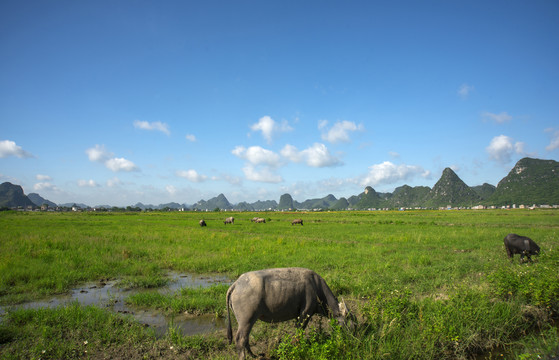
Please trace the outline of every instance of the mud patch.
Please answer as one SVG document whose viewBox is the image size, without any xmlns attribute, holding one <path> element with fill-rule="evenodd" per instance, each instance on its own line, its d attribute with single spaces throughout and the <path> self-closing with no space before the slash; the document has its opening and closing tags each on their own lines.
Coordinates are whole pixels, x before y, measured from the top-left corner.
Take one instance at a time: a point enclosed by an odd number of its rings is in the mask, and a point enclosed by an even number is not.
<svg viewBox="0 0 559 360">
<path fill-rule="evenodd" d="M 226 328 L 225 320 L 214 315 L 200 315 L 180 314 L 166 315 L 160 311 L 139 309 L 126 304 L 124 300 L 129 296 L 149 290 L 139 289 L 124 289 L 117 287 L 118 280 L 109 280 L 96 283 L 90 283 L 78 288 L 72 289 L 67 295 L 57 296 L 48 300 L 24 303 L 13 306 L 0 307 L 0 317 L 7 311 L 18 308 L 23 309 L 54 308 L 67 305 L 76 301 L 84 306 L 95 305 L 115 312 L 132 316 L 140 323 L 153 328 L 158 337 L 164 336 L 170 326 L 177 328 L 184 335 L 205 334 Z M 224 276 L 182 274 L 173 272 L 169 274 L 170 281 L 168 285 L 156 290 L 162 293 L 169 294 L 176 292 L 184 287 L 203 288 L 212 286 L 216 284 L 231 284 L 231 280 Z"/>
</svg>

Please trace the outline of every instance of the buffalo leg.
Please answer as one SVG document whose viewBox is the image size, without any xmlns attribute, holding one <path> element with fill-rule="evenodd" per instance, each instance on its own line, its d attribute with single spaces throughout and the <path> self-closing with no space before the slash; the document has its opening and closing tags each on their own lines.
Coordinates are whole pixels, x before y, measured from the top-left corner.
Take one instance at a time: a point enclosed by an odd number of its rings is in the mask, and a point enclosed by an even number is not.
<svg viewBox="0 0 559 360">
<path fill-rule="evenodd" d="M 236 336 L 236 347 L 239 354 L 239 359 L 244 360 L 247 354 L 252 357 L 255 357 L 250 348 L 249 341 L 249 335 L 252 328 L 254 324 L 254 321 L 247 323 L 239 323 L 239 327 Z"/>
</svg>

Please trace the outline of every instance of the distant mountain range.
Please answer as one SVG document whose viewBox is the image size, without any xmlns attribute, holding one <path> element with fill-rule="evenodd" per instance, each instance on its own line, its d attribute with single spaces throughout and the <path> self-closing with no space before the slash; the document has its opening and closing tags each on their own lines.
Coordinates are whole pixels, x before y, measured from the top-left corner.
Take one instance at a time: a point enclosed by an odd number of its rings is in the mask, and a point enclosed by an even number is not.
<svg viewBox="0 0 559 360">
<path fill-rule="evenodd" d="M 130 207 L 142 209 L 186 209 L 203 211 L 224 210 L 258 211 L 267 210 L 312 209 L 330 209 L 334 210 L 357 209 L 408 208 L 468 207 L 479 205 L 489 205 L 500 206 L 518 204 L 530 205 L 536 204 L 559 205 L 559 162 L 552 160 L 544 160 L 529 158 L 522 158 L 505 177 L 495 186 L 488 184 L 471 187 L 466 184 L 449 168 L 444 169 L 441 177 L 432 188 L 425 186 L 412 187 L 404 185 L 395 189 L 393 193 L 378 193 L 368 185 L 361 194 L 339 199 L 330 194 L 323 198 L 309 199 L 301 203 L 294 200 L 288 193 L 280 196 L 279 203 L 274 200 L 259 201 L 252 203 L 242 202 L 232 205 L 223 194 L 208 200 L 201 200 L 191 205 L 175 203 L 160 204 L 156 206 L 139 203 Z M 0 185 L 0 208 L 11 208 L 47 205 L 53 208 L 58 206 L 54 203 L 43 198 L 38 194 L 33 193 L 26 196 L 20 186 L 6 182 Z M 61 207 L 72 207 L 74 204 L 60 204 Z M 96 208 L 111 208 L 107 204 Z M 80 207 L 87 208 L 86 204 L 76 204 Z"/>
</svg>

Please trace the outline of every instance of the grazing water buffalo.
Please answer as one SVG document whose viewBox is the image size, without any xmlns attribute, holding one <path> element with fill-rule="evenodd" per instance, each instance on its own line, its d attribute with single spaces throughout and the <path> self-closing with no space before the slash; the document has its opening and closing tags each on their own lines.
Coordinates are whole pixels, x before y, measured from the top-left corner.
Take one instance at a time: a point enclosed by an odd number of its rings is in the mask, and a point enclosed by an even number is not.
<svg viewBox="0 0 559 360">
<path fill-rule="evenodd" d="M 291 222 L 292 225 L 296 224 L 300 224 L 303 225 L 303 220 L 301 219 L 296 219 Z"/>
<path fill-rule="evenodd" d="M 206 222 L 202 219 L 202 220 L 199 221 L 199 225 L 202 227 L 207 226 Z"/>
<path fill-rule="evenodd" d="M 507 235 L 504 239 L 504 243 L 507 254 L 511 259 L 512 262 L 514 254 L 520 254 L 520 262 L 522 263 L 524 256 L 526 255 L 529 261 L 532 262 L 531 255 L 538 255 L 540 251 L 540 247 L 531 239 L 527 237 L 511 233 Z"/>
<path fill-rule="evenodd" d="M 330 313 L 341 325 L 345 324 L 346 319 L 350 315 L 345 304 L 338 301 L 322 277 L 313 271 L 305 268 L 277 268 L 250 272 L 243 274 L 231 286 L 227 291 L 226 300 L 228 319 L 227 335 L 230 344 L 232 340 L 230 309 L 231 307 L 239 325 L 235 338 L 236 346 L 240 359 L 244 359 L 247 353 L 254 357 L 249 345 L 249 333 L 257 320 L 268 322 L 279 322 L 296 319 L 296 326 L 305 328 L 313 314 L 326 316 Z"/>
<path fill-rule="evenodd" d="M 256 220 L 260 219 L 257 217 L 253 217 L 251 220 L 251 222 L 256 222 Z"/>
<path fill-rule="evenodd" d="M 258 218 L 254 221 L 257 223 L 266 223 L 265 219 L 263 218 Z"/>
<path fill-rule="evenodd" d="M 224 222 L 225 226 L 227 224 L 234 224 L 234 217 L 229 217 L 225 219 Z"/>
</svg>

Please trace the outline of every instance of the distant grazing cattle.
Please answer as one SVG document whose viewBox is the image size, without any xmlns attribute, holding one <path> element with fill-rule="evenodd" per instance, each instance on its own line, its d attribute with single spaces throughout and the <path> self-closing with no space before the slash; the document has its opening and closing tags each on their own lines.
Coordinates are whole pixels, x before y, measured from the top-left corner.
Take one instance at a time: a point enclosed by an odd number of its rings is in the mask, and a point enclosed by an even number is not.
<svg viewBox="0 0 559 360">
<path fill-rule="evenodd" d="M 228 316 L 227 335 L 230 344 L 232 340 L 232 332 L 230 312 L 231 307 L 237 320 L 238 326 L 235 340 L 240 359 L 244 359 L 247 354 L 254 357 L 249 345 L 249 334 L 256 321 L 260 320 L 271 323 L 297 319 L 296 326 L 305 329 L 311 317 L 315 314 L 336 318 L 340 325 L 345 325 L 347 319 L 350 326 L 354 324 L 350 321 L 353 317 L 349 312 L 344 302 L 339 303 L 337 299 L 322 277 L 313 271 L 305 268 L 278 268 L 250 272 L 243 274 L 229 288 L 226 295 L 226 303 Z"/>
<path fill-rule="evenodd" d="M 291 224 L 293 225 L 298 224 L 303 225 L 303 220 L 301 219 L 296 219 L 292 221 Z"/>
<path fill-rule="evenodd" d="M 199 223 L 200 226 L 202 227 L 207 226 L 206 222 L 204 220 L 200 220 Z"/>
<path fill-rule="evenodd" d="M 257 223 L 266 223 L 265 219 L 263 218 L 258 218 L 254 221 Z"/>
<path fill-rule="evenodd" d="M 234 224 L 234 217 L 229 217 L 225 219 L 224 222 L 225 226 L 227 224 Z"/>
<path fill-rule="evenodd" d="M 520 262 L 522 263 L 524 256 L 526 255 L 529 261 L 532 262 L 531 255 L 538 255 L 540 251 L 540 247 L 531 239 L 527 237 L 511 233 L 507 235 L 504 239 L 504 243 L 507 254 L 512 261 L 515 254 L 520 254 Z"/>
<path fill-rule="evenodd" d="M 258 217 L 253 217 L 251 220 L 251 222 L 255 222 L 260 218 Z"/>
</svg>

